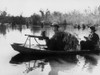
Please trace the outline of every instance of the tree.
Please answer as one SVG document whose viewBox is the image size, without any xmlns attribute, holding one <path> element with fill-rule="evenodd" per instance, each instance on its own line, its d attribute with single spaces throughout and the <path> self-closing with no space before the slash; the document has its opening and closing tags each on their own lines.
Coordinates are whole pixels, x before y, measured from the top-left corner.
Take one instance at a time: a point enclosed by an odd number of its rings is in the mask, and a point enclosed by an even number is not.
<svg viewBox="0 0 100 75">
<path fill-rule="evenodd" d="M 30 17 L 31 23 L 31 24 L 36 25 L 37 25 L 41 22 L 41 18 L 40 15 L 36 14 L 34 14 Z"/>
</svg>

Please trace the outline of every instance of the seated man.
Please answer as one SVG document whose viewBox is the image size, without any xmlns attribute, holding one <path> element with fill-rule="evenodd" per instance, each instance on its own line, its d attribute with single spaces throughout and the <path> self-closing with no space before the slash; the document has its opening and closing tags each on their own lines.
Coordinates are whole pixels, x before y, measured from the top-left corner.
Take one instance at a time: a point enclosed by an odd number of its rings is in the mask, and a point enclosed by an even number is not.
<svg viewBox="0 0 100 75">
<path fill-rule="evenodd" d="M 52 26 L 55 34 L 54 34 L 52 38 L 49 39 L 49 38 L 44 39 L 46 40 L 46 44 L 48 48 L 48 50 L 58 51 L 62 51 L 71 50 L 71 49 L 76 50 L 77 48 L 77 46 L 79 42 L 76 37 L 67 32 L 65 32 L 59 31 L 59 26 L 57 25 L 53 25 L 55 26 Z"/>
<path fill-rule="evenodd" d="M 93 27 L 90 27 L 91 31 L 90 35 L 87 37 L 83 37 L 87 40 L 86 41 L 82 41 L 80 42 L 81 48 L 81 50 L 95 50 L 97 44 L 99 40 L 99 38 L 98 34 L 95 33 L 96 30 L 95 27 L 91 26 Z"/>
</svg>

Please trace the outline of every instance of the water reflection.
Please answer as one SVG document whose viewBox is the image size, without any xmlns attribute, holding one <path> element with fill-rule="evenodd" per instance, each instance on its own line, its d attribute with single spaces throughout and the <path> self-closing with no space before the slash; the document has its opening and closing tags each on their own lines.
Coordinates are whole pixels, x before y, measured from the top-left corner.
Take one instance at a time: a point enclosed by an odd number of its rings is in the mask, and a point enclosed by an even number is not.
<svg viewBox="0 0 100 75">
<path fill-rule="evenodd" d="M 14 24 L 11 25 L 7 28 L 10 28 L 12 30 L 19 30 L 21 32 L 23 32 L 21 31 L 27 29 L 27 25 L 12 25 Z"/>
<path fill-rule="evenodd" d="M 42 72 L 46 71 L 45 67 L 49 65 L 49 68 L 50 66 L 48 73 L 49 71 L 48 75 L 57 75 L 62 72 L 64 72 L 68 74 L 69 75 L 69 72 L 70 73 L 75 73 L 77 72 L 81 74 L 81 70 L 85 70 L 85 69 L 91 72 L 94 71 L 95 67 L 98 67 L 99 69 L 100 66 L 98 66 L 99 62 L 98 61 L 99 55 L 93 54 L 95 55 L 68 55 L 60 57 L 47 56 L 41 55 L 43 56 L 39 55 L 35 55 L 23 54 L 18 54 L 12 57 L 11 54 L 10 54 L 13 50 L 13 48 L 10 52 L 9 50 L 5 44 L 6 42 L 2 40 L 1 41 L 1 46 L 2 50 L 5 53 L 9 52 L 8 56 L 9 55 L 13 58 L 11 58 L 10 62 L 10 66 L 12 64 L 17 64 L 17 66 L 13 66 L 15 67 L 14 68 L 20 65 L 26 64 L 23 66 L 26 66 L 26 70 L 24 72 L 28 73 L 31 72 L 33 73 L 27 75 L 31 75 L 35 74 L 32 72 L 35 72 L 36 75 L 39 71 L 39 70 L 36 71 L 36 69 L 42 68 L 41 69 Z M 47 31 L 47 35 L 50 36 L 50 33 L 52 36 L 52 33 L 50 29 L 50 27 L 49 27 L 42 29 L 40 28 L 42 27 L 29 27 L 29 29 L 28 30 L 23 30 L 27 27 L 22 26 L 18 27 L 17 26 L 14 28 L 9 27 L 2 25 L 4 26 L 0 26 L 0 34 L 1 34 L 5 35 L 6 33 L 6 40 L 10 41 L 8 43 L 12 41 L 15 42 L 21 42 L 23 39 L 25 42 L 26 38 L 24 39 L 22 34 L 24 34 L 28 33 L 29 34 L 40 33 L 40 31 L 45 30 Z M 72 33 L 77 33 L 79 37 L 83 39 L 84 34 L 85 35 L 88 35 L 88 30 L 84 30 L 84 31 L 80 29 L 81 30 L 75 29 L 73 30 L 70 26 L 65 30 Z M 21 66 L 20 68 L 23 69 L 23 70 L 20 70 L 21 73 L 24 70 Z M 11 71 L 8 72 L 11 72 L 13 68 L 13 67 L 10 67 Z M 8 33 L 7 31 L 9 28 L 9 31 L 11 31 L 11 32 Z M 99 29 L 98 34 L 100 34 L 100 30 Z M 19 72 L 19 69 L 18 67 L 17 69 Z M 18 75 L 23 75 L 24 74 L 20 74 Z M 14 30 L 16 31 L 12 31 L 10 30 Z M 1 59 L 3 58 L 1 55 Z M 29 32 L 32 31 L 32 33 Z M 6 50 L 4 51 L 4 48 Z M 74 72 L 72 71 L 73 69 L 74 71 Z M 72 74 L 70 74 L 70 75 L 74 75 Z M 1 51 L 1 53 L 0 56 L 2 53 Z M 25 31 L 25 33 L 23 32 Z M 6 54 L 4 55 L 8 55 Z M 97 57 L 98 55 L 98 59 Z M 15 74 L 17 75 L 19 74 Z M 40 73 L 39 75 L 41 75 Z M 20 33 L 21 32 L 23 33 Z"/>
<path fill-rule="evenodd" d="M 32 33 L 36 33 L 40 31 L 41 31 L 41 27 L 39 26 L 30 26 L 30 29 Z"/>
<path fill-rule="evenodd" d="M 95 55 L 96 54 L 92 55 L 70 55 L 62 56 L 58 57 L 60 56 L 53 57 L 52 55 L 50 56 L 46 55 L 44 58 L 44 56 L 40 56 L 36 55 L 38 56 L 31 54 L 18 54 L 13 57 L 12 58 L 10 61 L 11 64 L 23 64 L 21 63 L 26 64 L 24 63 L 29 62 L 29 64 L 26 65 L 26 70 L 27 73 L 38 68 L 42 68 L 41 69 L 42 72 L 47 64 L 48 63 L 49 63 L 51 70 L 50 70 L 48 75 L 58 75 L 59 71 L 64 71 L 62 72 L 73 69 L 74 68 L 78 69 L 77 68 L 76 66 L 77 66 L 82 63 L 83 63 L 83 65 L 81 69 L 82 71 L 82 69 L 86 69 L 86 67 L 88 71 L 92 71 L 95 66 L 97 66 L 98 62 L 97 64 L 97 59 L 94 57 Z M 32 64 L 32 66 L 29 65 Z M 84 64 L 83 62 L 84 60 Z M 27 66 L 28 65 L 28 68 Z"/>
<path fill-rule="evenodd" d="M 83 65 L 83 69 L 86 68 L 88 68 L 86 69 L 90 72 L 92 72 L 95 66 L 97 66 L 98 62 L 96 58 L 95 59 L 94 55 L 84 55 L 85 60 L 85 64 Z"/>
<path fill-rule="evenodd" d="M 6 33 L 7 27 L 6 26 L 1 24 L 0 27 L 0 34 L 1 34 L 5 35 Z"/>
<path fill-rule="evenodd" d="M 8 24 L 10 25 L 0 25 L 0 34 L 6 35 L 4 34 L 6 34 L 10 31 L 15 30 L 17 30 L 21 32 L 26 29 L 27 29 L 27 25 L 14 25 Z M 53 32 L 51 27 L 49 26 L 44 26 L 42 29 L 41 26 L 36 26 L 30 25 L 28 29 L 31 29 L 29 30 L 33 33 L 31 34 L 39 33 L 40 33 L 40 32 L 45 30 L 47 32 L 47 36 L 51 37 L 51 36 Z M 88 34 L 88 31 L 87 30 L 82 33 L 79 33 L 83 31 L 81 30 L 75 29 L 74 30 L 72 26 L 68 26 L 66 27 L 61 27 L 60 29 L 63 31 L 64 30 L 69 32 L 73 34 L 77 34 L 79 37 L 83 35 L 83 36 Z"/>
</svg>

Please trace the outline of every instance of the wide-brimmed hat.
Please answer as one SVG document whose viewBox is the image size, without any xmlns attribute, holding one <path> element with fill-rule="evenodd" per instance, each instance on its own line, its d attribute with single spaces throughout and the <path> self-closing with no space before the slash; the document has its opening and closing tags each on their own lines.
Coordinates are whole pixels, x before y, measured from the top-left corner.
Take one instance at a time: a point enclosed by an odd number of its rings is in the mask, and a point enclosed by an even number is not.
<svg viewBox="0 0 100 75">
<path fill-rule="evenodd" d="M 97 31 L 96 30 L 94 26 L 92 26 L 89 28 L 93 31 Z"/>
<path fill-rule="evenodd" d="M 54 23 L 50 26 L 59 28 L 59 25 L 56 23 Z"/>
</svg>

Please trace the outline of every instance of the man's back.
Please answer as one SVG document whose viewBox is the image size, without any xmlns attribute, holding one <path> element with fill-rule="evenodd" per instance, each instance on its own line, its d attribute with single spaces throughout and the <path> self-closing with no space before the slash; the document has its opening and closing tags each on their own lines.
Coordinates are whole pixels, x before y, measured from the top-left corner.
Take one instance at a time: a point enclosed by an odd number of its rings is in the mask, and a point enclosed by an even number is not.
<svg viewBox="0 0 100 75">
<path fill-rule="evenodd" d="M 99 38 L 98 34 L 94 33 L 93 33 L 91 38 L 89 39 L 94 43 L 92 44 L 97 44 L 98 40 L 99 42 Z"/>
</svg>

